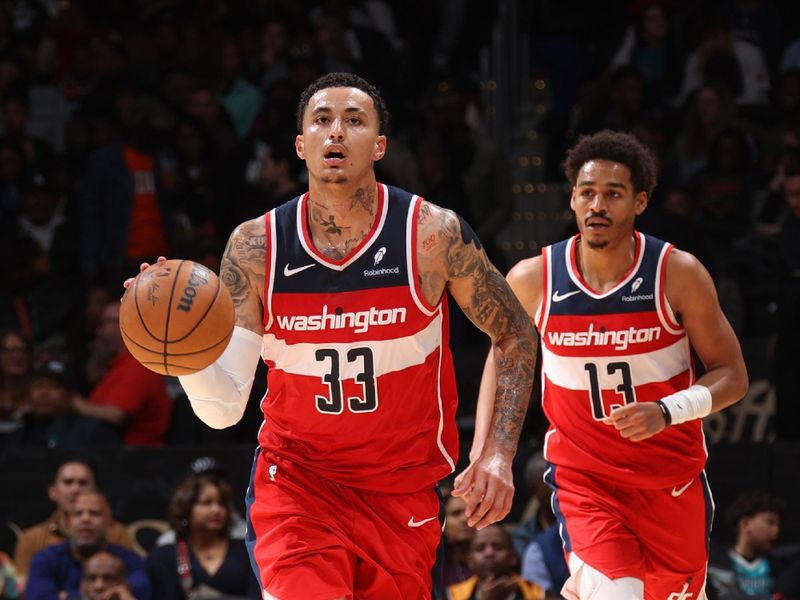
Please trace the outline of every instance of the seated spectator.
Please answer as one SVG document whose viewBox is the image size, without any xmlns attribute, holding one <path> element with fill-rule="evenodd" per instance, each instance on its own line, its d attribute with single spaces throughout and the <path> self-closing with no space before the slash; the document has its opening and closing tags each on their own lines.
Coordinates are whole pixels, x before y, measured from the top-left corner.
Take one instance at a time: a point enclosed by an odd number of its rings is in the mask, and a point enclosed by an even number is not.
<svg viewBox="0 0 800 600">
<path fill-rule="evenodd" d="M 468 526 L 465 512 L 466 502 L 462 497 L 448 496 L 445 505 L 446 520 L 443 535 L 444 552 L 443 581 L 445 588 L 468 579 L 473 574 L 468 561 L 470 546 L 476 530 Z"/>
<path fill-rule="evenodd" d="M 119 327 L 119 302 L 110 302 L 103 311 L 103 317 L 96 335 L 94 350 L 87 366 L 89 379 L 97 381 L 88 399 L 76 398 L 75 409 L 82 414 L 104 420 L 120 429 L 126 445 L 162 446 L 170 422 L 172 407 L 166 388 L 164 377 L 145 368 L 131 355 L 123 344 Z"/>
<path fill-rule="evenodd" d="M 537 506 L 532 515 L 526 520 L 511 534 L 515 548 L 522 558 L 521 574 L 523 578 L 544 588 L 555 591 L 561 590 L 569 575 L 569 571 L 564 554 L 559 528 L 551 507 L 551 489 L 544 481 L 545 473 L 548 465 L 541 451 L 533 455 L 526 466 L 526 481 Z"/>
<path fill-rule="evenodd" d="M 60 361 L 51 360 L 33 371 L 31 379 L 28 406 L 28 410 L 22 417 L 21 427 L 8 436 L 7 447 L 36 447 L 59 448 L 76 450 L 86 446 L 104 446 L 121 444 L 121 438 L 115 429 L 104 421 L 76 413 L 72 404 L 75 393 L 65 365 Z"/>
<path fill-rule="evenodd" d="M 22 597 L 22 586 L 18 580 L 14 566 L 9 556 L 3 552 L 0 552 L 0 599 L 5 600 L 15 600 Z"/>
<path fill-rule="evenodd" d="M 469 564 L 475 575 L 465 581 L 449 587 L 447 592 L 449 600 L 487 600 L 491 599 L 514 600 L 541 600 L 545 598 L 545 590 L 539 586 L 526 581 L 519 575 L 520 559 L 513 546 L 511 538 L 502 525 L 494 524 L 476 532 L 471 543 L 469 555 Z"/>
<path fill-rule="evenodd" d="M 779 595 L 781 583 L 780 578 L 788 576 L 790 572 L 785 562 L 774 557 L 772 551 L 779 536 L 784 507 L 782 500 L 766 492 L 754 490 L 742 493 L 733 502 L 727 512 L 728 523 L 736 532 L 735 544 L 731 547 L 712 546 L 708 570 L 708 580 L 715 593 L 717 600 L 743 600 L 747 598 L 759 598 L 768 599 L 785 596 Z"/>
<path fill-rule="evenodd" d="M 64 460 L 56 469 L 52 484 L 48 488 L 48 498 L 56 504 L 56 510 L 47 520 L 24 530 L 17 541 L 14 556 L 14 562 L 20 576 L 24 577 L 27 573 L 32 557 L 38 552 L 49 546 L 66 542 L 68 535 L 68 516 L 78 495 L 83 492 L 95 489 L 95 472 L 90 464 L 81 459 L 71 457 Z M 119 522 L 113 521 L 108 529 L 107 538 L 112 543 L 129 548 L 133 548 L 133 541 L 126 527 Z"/>
<path fill-rule="evenodd" d="M 120 558 L 108 552 L 99 552 L 87 560 L 84 565 L 83 576 L 80 586 L 81 600 L 138 600 L 133 596 L 124 563 Z"/>
<path fill-rule="evenodd" d="M 151 550 L 147 562 L 148 570 L 153 587 L 158 593 L 159 600 L 181 600 L 187 597 L 217 597 L 221 595 L 257 599 L 261 598 L 260 587 L 252 570 L 244 541 L 230 539 L 229 532 L 232 511 L 232 491 L 227 482 L 212 472 L 191 475 L 179 485 L 170 502 L 169 521 L 177 535 L 177 543 L 157 547 Z"/>
<path fill-rule="evenodd" d="M 230 485 L 227 472 L 220 462 L 209 456 L 203 456 L 196 459 L 191 463 L 187 477 L 208 473 L 220 478 Z M 246 533 L 246 523 L 244 519 L 236 510 L 231 510 L 230 538 L 234 540 L 244 540 Z M 176 534 L 175 530 L 170 528 L 158 537 L 155 546 L 162 546 L 176 543 Z"/>
<path fill-rule="evenodd" d="M 64 594 L 68 598 L 78 595 L 83 573 L 83 566 L 88 559 L 102 551 L 108 552 L 120 558 L 126 567 L 134 597 L 138 600 L 150 600 L 150 586 L 144 561 L 137 553 L 108 541 L 108 531 L 113 521 L 110 507 L 105 497 L 97 491 L 85 491 L 78 495 L 69 514 L 68 523 L 69 538 L 67 542 L 48 547 L 36 554 L 31 562 L 25 593 L 26 600 L 54 600 Z"/>
<path fill-rule="evenodd" d="M 7 420 L 17 414 L 24 404 L 28 396 L 29 374 L 32 364 L 32 353 L 30 344 L 20 332 L 13 330 L 8 330 L 0 333 L 0 420 Z"/>
</svg>

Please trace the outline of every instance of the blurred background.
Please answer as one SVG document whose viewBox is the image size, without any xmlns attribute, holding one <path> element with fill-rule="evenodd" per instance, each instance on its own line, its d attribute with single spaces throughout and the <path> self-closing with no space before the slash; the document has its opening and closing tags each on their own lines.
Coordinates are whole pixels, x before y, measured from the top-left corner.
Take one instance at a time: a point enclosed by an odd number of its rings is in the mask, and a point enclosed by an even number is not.
<svg viewBox="0 0 800 600">
<path fill-rule="evenodd" d="M 195 418 L 176 380 L 155 376 L 129 380 L 113 376 L 122 358 L 115 318 L 122 280 L 159 254 L 196 260 L 215 269 L 232 228 L 305 190 L 304 166 L 294 154 L 297 100 L 303 88 L 331 70 L 355 72 L 380 88 L 392 115 L 387 158 L 376 165 L 380 181 L 407 189 L 461 214 L 474 226 L 501 272 L 575 230 L 561 166 L 566 149 L 581 135 L 607 128 L 632 133 L 655 152 L 660 164 L 659 184 L 638 227 L 697 255 L 714 277 L 722 307 L 741 341 L 750 374 L 750 391 L 742 402 L 705 420 L 710 456 L 708 474 L 720 509 L 745 489 L 762 488 L 785 499 L 781 544 L 800 544 L 800 366 L 800 3 L 763 0 L 566 2 L 559 0 L 326 0 L 5 0 L 0 3 L 0 233 L 0 550 L 12 555 L 19 530 L 45 519 L 53 509 L 45 490 L 64 455 L 78 450 L 95 461 L 100 486 L 121 523 L 165 518 L 169 496 L 196 457 L 209 455 L 224 464 L 238 501 L 243 497 L 261 416 L 257 402 L 265 391 L 264 373 L 258 374 L 248 411 L 239 426 L 213 432 Z M 455 310 L 451 341 L 460 391 L 459 427 L 465 449 L 471 440 L 475 402 L 487 341 Z M 519 520 L 530 498 L 521 476 L 525 461 L 539 449 L 546 423 L 534 396 L 517 460 L 520 481 L 511 521 Z M 714 535 L 731 538 L 733 532 L 721 525 Z"/>
</svg>

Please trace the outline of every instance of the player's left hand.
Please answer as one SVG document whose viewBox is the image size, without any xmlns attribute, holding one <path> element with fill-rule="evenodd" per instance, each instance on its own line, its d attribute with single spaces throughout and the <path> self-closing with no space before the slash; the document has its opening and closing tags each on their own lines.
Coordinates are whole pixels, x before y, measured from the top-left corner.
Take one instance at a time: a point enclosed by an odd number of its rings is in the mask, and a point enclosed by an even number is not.
<svg viewBox="0 0 800 600">
<path fill-rule="evenodd" d="M 456 478 L 452 496 L 462 496 L 467 504 L 465 510 L 468 525 L 479 530 L 504 518 L 510 512 L 514 491 L 512 468 L 512 459 L 501 452 L 489 450 L 485 446 L 481 456 Z"/>
<path fill-rule="evenodd" d="M 645 440 L 662 431 L 666 426 L 663 413 L 655 402 L 635 402 L 613 410 L 608 417 L 604 418 L 602 422 L 608 425 L 613 426 L 619 431 L 621 436 L 635 442 Z"/>
</svg>

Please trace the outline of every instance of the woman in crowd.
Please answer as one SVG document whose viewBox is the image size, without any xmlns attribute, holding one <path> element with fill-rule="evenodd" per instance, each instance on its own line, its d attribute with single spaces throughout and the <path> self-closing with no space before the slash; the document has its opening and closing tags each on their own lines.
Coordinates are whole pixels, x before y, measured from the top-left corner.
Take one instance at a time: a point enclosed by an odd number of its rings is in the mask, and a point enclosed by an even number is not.
<svg viewBox="0 0 800 600">
<path fill-rule="evenodd" d="M 13 330 L 8 330 L 0 333 L 0 420 L 7 420 L 14 417 L 21 409 L 27 398 L 32 359 L 31 346 L 20 332 Z"/>
<path fill-rule="evenodd" d="M 176 533 L 176 543 L 151 549 L 148 559 L 148 568 L 155 597 L 165 600 L 201 600 L 205 598 L 260 598 L 259 586 L 251 569 L 244 542 L 240 540 L 232 540 L 229 535 L 232 510 L 232 492 L 228 483 L 213 471 L 190 475 L 179 485 L 170 502 L 169 520 Z"/>
</svg>

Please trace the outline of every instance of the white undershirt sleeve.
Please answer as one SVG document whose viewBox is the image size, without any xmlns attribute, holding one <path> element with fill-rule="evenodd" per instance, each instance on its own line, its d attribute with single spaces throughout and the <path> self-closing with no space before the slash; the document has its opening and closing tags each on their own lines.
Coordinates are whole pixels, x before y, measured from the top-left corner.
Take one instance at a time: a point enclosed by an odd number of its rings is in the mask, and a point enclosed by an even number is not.
<svg viewBox="0 0 800 600">
<path fill-rule="evenodd" d="M 195 373 L 179 377 L 180 382 L 189 399 L 195 414 L 207 425 L 216 429 L 222 429 L 236 424 L 242 417 L 251 391 L 257 364 L 261 354 L 262 337 L 247 329 L 236 326 L 227 347 L 221 356 L 207 368 Z"/>
</svg>

